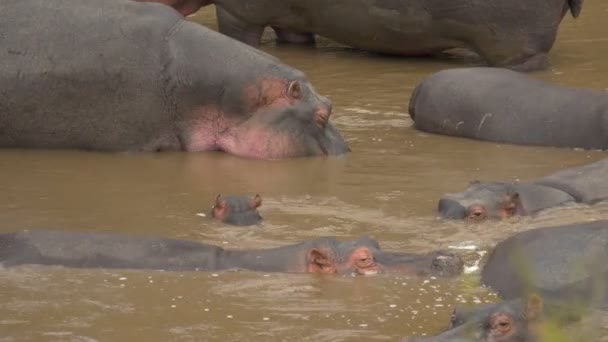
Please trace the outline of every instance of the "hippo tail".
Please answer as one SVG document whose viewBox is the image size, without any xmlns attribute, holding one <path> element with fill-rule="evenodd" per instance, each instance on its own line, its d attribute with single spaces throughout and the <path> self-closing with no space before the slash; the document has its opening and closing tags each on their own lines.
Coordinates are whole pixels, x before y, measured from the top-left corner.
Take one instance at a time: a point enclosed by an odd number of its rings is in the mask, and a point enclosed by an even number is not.
<svg viewBox="0 0 608 342">
<path fill-rule="evenodd" d="M 422 86 L 423 82 L 420 82 L 414 89 L 411 94 L 408 107 L 408 111 L 410 116 L 413 121 L 415 121 L 415 106 L 417 98 L 418 95 Z"/>
<path fill-rule="evenodd" d="M 577 18 L 580 14 L 584 0 L 567 0 L 571 13 L 574 18 Z"/>
</svg>

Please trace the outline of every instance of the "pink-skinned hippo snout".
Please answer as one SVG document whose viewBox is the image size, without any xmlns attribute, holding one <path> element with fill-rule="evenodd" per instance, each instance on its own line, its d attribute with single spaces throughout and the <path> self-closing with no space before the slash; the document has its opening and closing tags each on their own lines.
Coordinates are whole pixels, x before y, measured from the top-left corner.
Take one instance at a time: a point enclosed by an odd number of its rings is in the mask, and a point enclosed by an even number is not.
<svg viewBox="0 0 608 342">
<path fill-rule="evenodd" d="M 267 77 L 251 81 L 237 97 L 238 101 L 225 101 L 219 106 L 199 107 L 196 112 L 191 113 L 191 117 L 196 118 L 212 116 L 216 118 L 215 122 L 194 119 L 187 137 L 185 149 L 190 151 L 219 150 L 242 157 L 258 159 L 277 159 L 318 156 L 341 155 L 351 151 L 347 143 L 331 121 L 332 104 L 329 99 L 317 93 L 302 74 L 296 72 L 291 79 Z"/>
</svg>

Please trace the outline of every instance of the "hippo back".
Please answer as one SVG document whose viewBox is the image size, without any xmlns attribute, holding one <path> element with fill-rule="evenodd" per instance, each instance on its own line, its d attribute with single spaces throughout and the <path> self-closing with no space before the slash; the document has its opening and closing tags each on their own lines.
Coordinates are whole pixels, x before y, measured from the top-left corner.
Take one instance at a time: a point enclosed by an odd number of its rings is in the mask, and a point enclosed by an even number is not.
<svg viewBox="0 0 608 342">
<path fill-rule="evenodd" d="M 124 0 L 2 0 L 0 4 L 0 114 L 0 146 L 11 147 L 78 148 L 108 150 L 126 150 L 132 147 L 145 145 L 154 137 L 164 134 L 161 129 L 172 129 L 168 110 L 167 95 L 164 89 L 163 68 L 168 62 L 166 55 L 166 38 L 176 24 L 182 20 L 181 16 L 171 8 L 158 4 L 146 4 Z"/>
<path fill-rule="evenodd" d="M 547 186 L 561 190 L 573 196 L 577 202 L 591 204 L 608 199 L 608 159 L 604 159 L 588 165 L 566 169 L 541 179 L 535 183 Z"/>
<path fill-rule="evenodd" d="M 519 233 L 498 244 L 492 252 L 482 272 L 482 283 L 493 288 L 505 299 L 512 299 L 528 295 L 532 291 L 563 300 L 590 300 L 592 295 L 600 295 L 604 298 L 608 288 L 608 264 L 604 261 L 608 259 L 608 221 L 597 221 L 587 223 L 541 228 Z"/>
</svg>

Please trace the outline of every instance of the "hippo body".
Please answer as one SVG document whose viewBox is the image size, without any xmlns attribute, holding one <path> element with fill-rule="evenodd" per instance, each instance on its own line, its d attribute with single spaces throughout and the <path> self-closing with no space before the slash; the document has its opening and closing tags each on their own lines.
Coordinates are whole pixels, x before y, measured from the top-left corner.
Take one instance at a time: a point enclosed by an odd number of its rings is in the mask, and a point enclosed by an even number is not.
<svg viewBox="0 0 608 342">
<path fill-rule="evenodd" d="M 76 268 L 153 269 L 172 271 L 215 271 L 237 269 L 266 272 L 320 273 L 332 274 L 337 273 L 374 274 L 380 272 L 392 271 L 415 275 L 428 275 L 451 276 L 459 274 L 463 266 L 462 260 L 455 255 L 441 251 L 424 254 L 399 253 L 382 251 L 376 241 L 365 237 L 355 241 L 342 241 L 329 237 L 319 238 L 281 247 L 259 250 L 227 250 L 217 246 L 189 241 L 111 233 L 82 232 L 39 229 L 0 234 L 0 263 L 5 267 L 33 264 L 63 266 Z"/>
<path fill-rule="evenodd" d="M 535 229 L 519 233 L 501 242 L 494 248 L 482 270 L 481 279 L 483 284 L 492 288 L 503 298 L 504 302 L 470 308 L 455 308 L 451 318 L 450 329 L 434 337 L 404 340 L 410 342 L 490 342 L 494 341 L 519 342 L 550 341 L 539 334 L 538 323 L 544 320 L 550 320 L 562 325 L 578 320 L 589 308 L 605 309 L 608 299 L 608 221 L 591 222 Z"/>
<path fill-rule="evenodd" d="M 512 183 L 496 182 L 472 182 L 468 188 L 461 192 L 443 195 L 439 201 L 438 208 L 439 213 L 443 218 L 452 219 L 462 219 L 478 221 L 490 218 L 505 218 L 516 215 L 530 215 L 545 209 L 569 203 L 593 204 L 608 199 L 608 158 L 587 165 L 569 168 L 531 182 Z"/>
<path fill-rule="evenodd" d="M 532 8 L 526 0 L 501 1 L 497 0 L 482 0 L 449 2 L 434 0 L 347 0 L 215 0 L 219 29 L 224 34 L 257 47 L 265 26 L 274 27 L 280 42 L 291 40 L 298 43 L 313 43 L 315 33 L 341 43 L 373 52 L 406 56 L 419 56 L 436 54 L 442 51 L 454 48 L 467 48 L 476 52 L 492 66 L 503 66 L 525 71 L 544 68 L 548 63 L 547 54 L 553 46 L 561 20 L 569 10 L 575 18 L 581 12 L 582 0 L 543 0 L 535 2 Z"/>
<path fill-rule="evenodd" d="M 524 297 L 532 293 L 538 293 L 553 300 L 566 301 L 576 300 L 600 307 L 608 303 L 608 264 L 604 261 L 608 259 L 608 221 L 595 221 L 590 222 L 535 229 L 519 233 L 499 243 L 491 252 L 481 274 L 482 283 L 497 291 L 502 298 L 507 300 Z"/>
<path fill-rule="evenodd" d="M 331 110 L 330 102 L 315 92 L 303 73 L 283 64 L 274 57 L 235 41 L 197 24 L 186 21 L 179 13 L 164 5 L 121 0 L 7 0 L 0 3 L 0 147 L 22 148 L 75 149 L 106 151 L 198 151 L 219 150 L 245 157 L 270 159 L 344 153 L 349 149 L 340 135 L 328 121 Z"/>
<path fill-rule="evenodd" d="M 512 144 L 591 149 L 608 149 L 608 94 L 604 91 L 560 86 L 509 70 L 494 68 L 460 68 L 440 71 L 422 80 L 413 91 L 409 104 L 409 111 L 416 129 L 432 133 Z"/>
</svg>

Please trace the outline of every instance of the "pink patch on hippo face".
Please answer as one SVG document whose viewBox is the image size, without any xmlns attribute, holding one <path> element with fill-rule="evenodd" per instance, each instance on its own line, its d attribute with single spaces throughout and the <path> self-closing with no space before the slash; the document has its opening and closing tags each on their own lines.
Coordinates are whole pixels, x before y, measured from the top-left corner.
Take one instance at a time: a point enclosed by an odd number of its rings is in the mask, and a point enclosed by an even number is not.
<svg viewBox="0 0 608 342">
<path fill-rule="evenodd" d="M 256 112 L 261 108 L 277 108 L 279 107 L 293 105 L 302 98 L 302 87 L 298 81 L 289 81 L 284 79 L 272 78 L 265 78 L 247 87 L 246 88 L 244 93 L 247 112 L 252 113 Z"/>
</svg>

